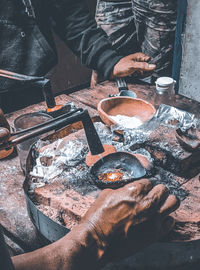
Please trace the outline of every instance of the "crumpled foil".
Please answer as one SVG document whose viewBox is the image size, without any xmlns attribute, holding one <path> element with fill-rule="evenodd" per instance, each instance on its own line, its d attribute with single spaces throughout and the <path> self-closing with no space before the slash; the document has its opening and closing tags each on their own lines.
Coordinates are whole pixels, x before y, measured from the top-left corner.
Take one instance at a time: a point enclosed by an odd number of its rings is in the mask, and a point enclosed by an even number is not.
<svg viewBox="0 0 200 270">
<path fill-rule="evenodd" d="M 102 123 L 101 122 L 98 122 L 94 123 L 94 126 L 97 132 L 102 143 L 103 144 L 112 144 L 113 134 L 111 130 L 106 126 Z"/>
<path fill-rule="evenodd" d="M 48 182 L 51 179 L 53 179 L 58 176 L 67 168 L 69 168 L 75 166 L 85 158 L 85 154 L 87 153 L 87 147 L 80 141 L 70 141 L 60 147 L 60 146 L 63 141 L 62 139 L 58 139 L 53 145 L 54 145 L 53 149 L 50 147 L 45 148 L 44 151 L 40 152 L 38 157 L 36 159 L 36 164 L 33 169 L 30 173 L 31 176 L 35 177 L 44 178 L 44 181 Z"/>
<path fill-rule="evenodd" d="M 118 125 L 112 126 L 112 131 L 121 130 L 123 130 L 124 139 L 124 143 L 128 148 L 130 145 L 137 144 L 141 144 L 145 142 L 149 137 L 152 132 L 157 129 L 162 125 L 167 126 L 171 128 L 177 129 L 179 128 L 184 132 L 188 129 L 192 127 L 195 128 L 200 129 L 200 120 L 197 118 L 192 114 L 187 112 L 168 105 L 162 104 L 161 104 L 158 110 L 155 115 L 151 120 L 136 128 L 130 129 L 125 129 L 122 127 Z"/>
<path fill-rule="evenodd" d="M 183 132 L 192 127 L 197 128 L 199 128 L 200 124 L 200 120 L 199 119 L 195 117 L 195 115 L 190 113 L 165 104 L 161 104 L 156 114 L 156 118 L 159 119 L 159 120 L 162 125 L 166 125 L 171 127 L 180 128 Z"/>
</svg>

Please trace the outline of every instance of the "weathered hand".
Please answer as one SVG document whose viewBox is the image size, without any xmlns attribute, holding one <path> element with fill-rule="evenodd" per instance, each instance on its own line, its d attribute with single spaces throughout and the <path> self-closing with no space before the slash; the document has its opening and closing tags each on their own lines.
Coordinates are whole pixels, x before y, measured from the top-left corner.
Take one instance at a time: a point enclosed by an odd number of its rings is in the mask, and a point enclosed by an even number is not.
<svg viewBox="0 0 200 270">
<path fill-rule="evenodd" d="M 140 52 L 138 53 L 132 54 L 122 58 L 118 63 L 114 66 L 113 71 L 111 75 L 111 78 L 122 77 L 128 76 L 136 72 L 141 72 L 142 74 L 146 72 L 149 76 L 149 73 L 154 71 L 156 67 L 156 65 L 152 64 L 148 64 L 148 62 L 150 59 L 150 57 Z"/>
<path fill-rule="evenodd" d="M 95 238 L 99 247 L 99 257 L 102 257 L 103 261 L 107 262 L 111 260 L 123 258 L 134 253 L 158 240 L 163 236 L 168 233 L 174 224 L 173 218 L 167 215 L 179 207 L 179 200 L 173 195 L 169 195 L 167 188 L 163 185 L 158 185 L 153 188 L 149 180 L 143 179 L 127 185 L 117 190 L 111 190 L 109 189 L 102 191 L 98 198 L 85 215 L 81 223 L 89 224 Z"/>
<path fill-rule="evenodd" d="M 178 208 L 179 202 L 174 195 L 169 196 L 167 188 L 162 185 L 157 185 L 153 189 L 151 183 L 146 178 L 127 185 L 117 190 L 112 190 L 108 189 L 103 191 L 85 215 L 80 224 L 64 237 L 56 242 L 39 250 L 13 257 L 13 262 L 16 270 L 42 270 L 57 269 L 62 270 L 66 269 L 70 270 L 85 269 L 91 270 L 96 269 L 100 269 L 102 265 L 112 260 L 128 256 L 134 253 L 159 239 L 171 229 L 174 223 L 173 218 L 168 216 L 171 212 Z"/>
</svg>

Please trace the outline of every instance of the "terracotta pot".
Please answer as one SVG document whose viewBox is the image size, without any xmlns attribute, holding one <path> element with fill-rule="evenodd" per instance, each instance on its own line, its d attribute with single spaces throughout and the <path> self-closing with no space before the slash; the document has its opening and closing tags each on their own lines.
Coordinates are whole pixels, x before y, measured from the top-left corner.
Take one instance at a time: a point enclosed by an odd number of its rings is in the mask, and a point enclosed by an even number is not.
<svg viewBox="0 0 200 270">
<path fill-rule="evenodd" d="M 153 105 L 141 99 L 136 98 L 124 97 L 121 96 L 117 97 L 113 97 L 104 99 L 99 102 L 97 109 L 101 119 L 105 124 L 109 126 L 118 124 L 109 116 L 122 115 L 123 115 L 131 117 L 136 117 L 136 116 L 144 123 L 148 121 L 155 115 L 156 111 L 156 110 Z"/>
</svg>

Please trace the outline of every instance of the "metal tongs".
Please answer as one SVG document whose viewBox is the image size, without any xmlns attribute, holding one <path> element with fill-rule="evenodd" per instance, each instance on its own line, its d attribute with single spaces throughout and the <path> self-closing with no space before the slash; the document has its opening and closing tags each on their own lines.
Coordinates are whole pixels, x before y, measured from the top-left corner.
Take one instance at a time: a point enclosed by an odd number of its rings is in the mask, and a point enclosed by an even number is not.
<svg viewBox="0 0 200 270">
<path fill-rule="evenodd" d="M 61 113 L 65 113 L 69 110 L 68 109 L 65 105 L 56 105 L 55 99 L 51 88 L 50 80 L 44 77 L 29 76 L 22 74 L 17 73 L 5 70 L 0 69 L 0 77 L 3 77 L 14 80 L 21 81 L 22 84 L 33 84 L 36 86 L 41 88 L 44 98 L 46 102 L 47 107 L 46 112 L 54 117 L 63 114 Z"/>
<path fill-rule="evenodd" d="M 96 155 L 100 154 L 104 152 L 104 149 L 96 130 L 91 119 L 87 110 L 83 110 L 82 108 L 78 108 L 71 112 L 62 115 L 50 120 L 46 122 L 30 128 L 18 132 L 14 132 L 10 134 L 10 137 L 7 142 L 0 144 L 0 150 L 7 149 L 17 145 L 18 144 L 35 137 L 39 135 L 41 135 L 53 130 L 57 130 L 62 128 L 66 126 L 67 125 L 72 124 L 76 122 L 81 121 L 83 125 L 85 132 L 88 144 L 89 147 L 92 155 Z"/>
</svg>

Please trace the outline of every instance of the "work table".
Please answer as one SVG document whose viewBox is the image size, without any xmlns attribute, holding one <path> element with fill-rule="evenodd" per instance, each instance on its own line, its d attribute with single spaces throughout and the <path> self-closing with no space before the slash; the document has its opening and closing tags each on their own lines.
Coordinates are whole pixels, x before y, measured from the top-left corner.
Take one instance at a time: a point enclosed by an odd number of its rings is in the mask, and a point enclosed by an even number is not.
<svg viewBox="0 0 200 270">
<path fill-rule="evenodd" d="M 0 161 L 0 177 L 1 181 L 0 188 L 0 222 L 5 230 L 5 234 L 8 236 L 7 241 L 13 254 L 17 254 L 22 252 L 26 252 L 37 248 L 41 246 L 41 242 L 27 214 L 26 206 L 22 184 L 23 186 L 24 177 L 19 164 L 19 159 L 15 152 L 12 156 Z M 98 103 L 101 99 L 105 98 L 110 94 L 117 94 L 118 90 L 116 84 L 112 82 L 105 82 L 98 85 L 93 89 L 84 89 L 68 95 L 64 94 L 56 97 L 56 104 L 65 104 L 72 101 L 76 107 L 80 107 L 88 110 L 91 117 L 99 117 L 96 108 Z M 200 105 L 199 103 L 177 95 L 173 101 L 168 104 L 195 114 L 198 117 L 200 117 Z M 136 85 L 130 84 L 129 89 L 134 91 L 137 95 L 137 97 L 150 102 L 155 106 L 155 87 L 147 85 Z M 11 126 L 13 126 L 14 119 L 20 115 L 27 113 L 39 111 L 45 109 L 45 103 L 40 103 L 12 113 L 6 116 Z M 199 245 L 199 259 L 200 257 L 200 243 Z M 17 246 L 14 242 L 19 244 Z"/>
</svg>

